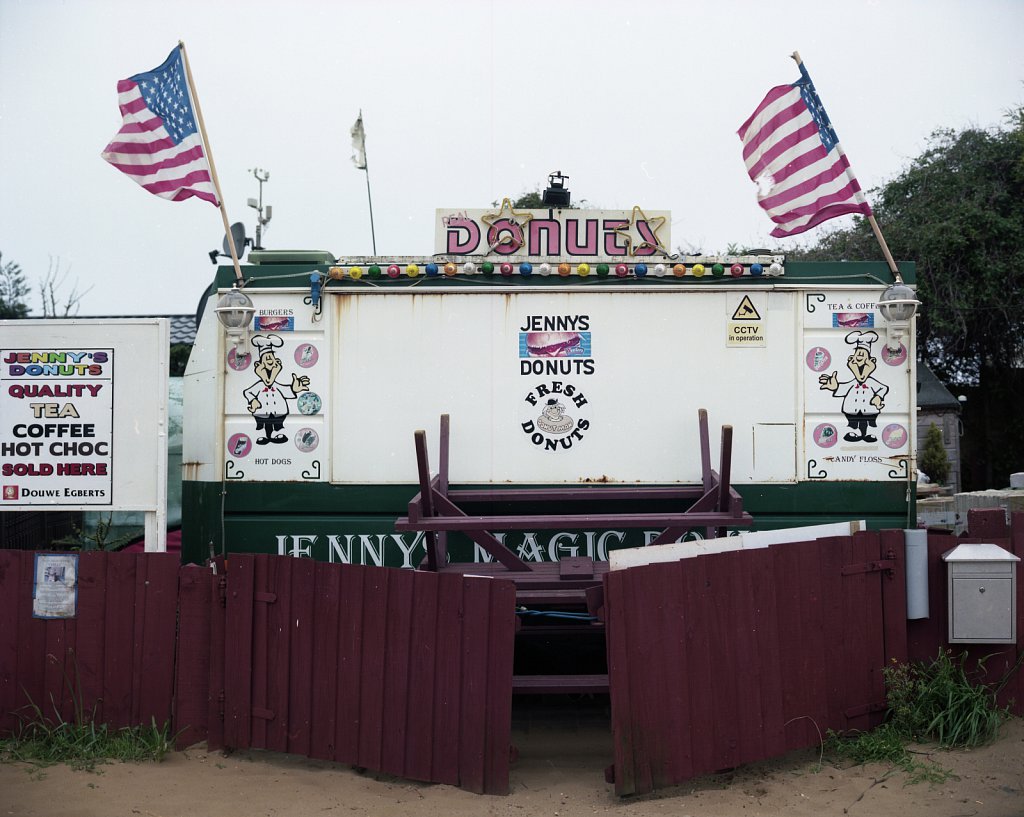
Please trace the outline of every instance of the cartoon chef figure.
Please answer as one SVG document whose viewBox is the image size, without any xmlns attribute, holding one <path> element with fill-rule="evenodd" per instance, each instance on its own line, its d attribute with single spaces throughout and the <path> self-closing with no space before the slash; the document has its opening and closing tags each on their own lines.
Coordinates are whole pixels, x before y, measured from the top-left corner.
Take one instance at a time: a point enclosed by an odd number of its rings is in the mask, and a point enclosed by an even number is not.
<svg viewBox="0 0 1024 817">
<path fill-rule="evenodd" d="M 293 373 L 290 386 L 281 386 L 275 383 L 284 366 L 274 350 L 283 345 L 283 340 L 275 334 L 254 335 L 251 342 L 258 350 L 258 358 L 253 368 L 259 380 L 242 392 L 248 402 L 248 410 L 255 418 L 257 431 L 263 430 L 265 436 L 255 440 L 256 444 L 283 443 L 288 439 L 281 431 L 289 411 L 287 401 L 296 399 L 299 393 L 309 390 L 309 376 L 299 376 Z"/>
<path fill-rule="evenodd" d="M 847 442 L 876 442 L 877 438 L 867 432 L 869 427 L 876 427 L 878 415 L 884 406 L 884 399 L 890 388 L 872 376 L 877 366 L 876 358 L 871 356 L 871 344 L 879 339 L 875 331 L 853 331 L 846 335 L 845 342 L 853 346 L 853 351 L 847 360 L 847 366 L 853 375 L 853 380 L 839 381 L 836 372 L 819 377 L 820 390 L 829 390 L 834 396 L 843 398 L 842 409 L 851 430 L 843 436 Z"/>
</svg>

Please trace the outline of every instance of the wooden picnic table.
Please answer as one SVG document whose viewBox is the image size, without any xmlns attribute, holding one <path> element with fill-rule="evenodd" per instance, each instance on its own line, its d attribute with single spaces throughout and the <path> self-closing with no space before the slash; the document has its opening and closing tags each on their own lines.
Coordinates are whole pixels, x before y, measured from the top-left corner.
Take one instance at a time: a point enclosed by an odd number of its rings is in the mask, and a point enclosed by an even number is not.
<svg viewBox="0 0 1024 817">
<path fill-rule="evenodd" d="M 653 528 L 661 531 L 651 544 L 675 542 L 686 530 L 703 529 L 710 535 L 723 535 L 727 527 L 750 527 L 753 518 L 743 510 L 741 497 L 730 485 L 732 440 L 732 426 L 722 426 L 719 470 L 711 469 L 707 411 L 702 408 L 698 414 L 702 477 L 700 485 L 654 486 L 595 485 L 536 488 L 514 488 L 450 489 L 449 484 L 450 417 L 446 413 L 440 417 L 439 472 L 432 476 L 427 452 L 426 433 L 421 429 L 414 433 L 420 491 L 409 502 L 407 515 L 396 520 L 396 531 L 420 531 L 426 534 L 426 557 L 424 566 L 431 571 L 453 571 L 462 573 L 501 572 L 525 588 L 546 585 L 567 588 L 570 584 L 599 583 L 604 570 L 593 567 L 591 560 L 578 557 L 558 563 L 530 563 L 523 560 L 495 537 L 492 531 L 562 529 Z M 447 564 L 447 532 L 461 532 L 486 551 L 501 568 L 486 564 L 468 563 Z M 596 505 L 598 512 L 567 512 L 475 514 L 467 512 L 467 506 L 500 505 L 527 503 L 532 507 L 553 503 L 560 509 L 568 505 Z M 678 510 L 608 512 L 607 507 L 615 503 L 671 505 Z"/>
</svg>

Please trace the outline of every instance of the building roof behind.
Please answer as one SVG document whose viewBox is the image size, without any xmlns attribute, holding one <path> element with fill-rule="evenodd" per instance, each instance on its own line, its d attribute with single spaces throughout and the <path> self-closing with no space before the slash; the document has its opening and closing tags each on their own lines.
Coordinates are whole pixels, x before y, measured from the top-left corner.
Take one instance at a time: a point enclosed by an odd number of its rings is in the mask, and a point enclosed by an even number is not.
<svg viewBox="0 0 1024 817">
<path fill-rule="evenodd" d="M 917 367 L 917 386 L 918 390 L 917 399 L 918 406 L 922 409 L 929 409 L 935 411 L 960 411 L 960 404 L 956 398 L 936 376 L 928 366 L 920 362 Z"/>
<path fill-rule="evenodd" d="M 167 318 L 170 322 L 170 345 L 177 345 L 181 344 L 194 345 L 196 333 L 196 316 L 192 314 L 164 314 L 162 315 L 94 315 L 84 316 L 76 315 L 70 317 L 76 320 L 92 320 L 138 318 Z"/>
</svg>

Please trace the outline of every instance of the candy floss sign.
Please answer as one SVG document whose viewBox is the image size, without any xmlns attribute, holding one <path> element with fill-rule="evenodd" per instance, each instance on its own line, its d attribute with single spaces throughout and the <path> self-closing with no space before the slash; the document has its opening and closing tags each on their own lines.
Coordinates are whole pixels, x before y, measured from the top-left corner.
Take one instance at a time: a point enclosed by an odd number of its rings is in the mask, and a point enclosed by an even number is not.
<svg viewBox="0 0 1024 817">
<path fill-rule="evenodd" d="M 113 371 L 113 348 L 0 349 L 0 504 L 33 505 L 110 505 L 112 501 Z"/>
</svg>

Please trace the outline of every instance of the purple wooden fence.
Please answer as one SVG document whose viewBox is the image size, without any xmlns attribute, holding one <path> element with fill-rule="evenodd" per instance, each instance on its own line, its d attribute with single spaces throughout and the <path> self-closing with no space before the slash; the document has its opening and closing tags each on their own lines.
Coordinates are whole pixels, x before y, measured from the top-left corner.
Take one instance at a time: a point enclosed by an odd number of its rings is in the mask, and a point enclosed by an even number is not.
<svg viewBox="0 0 1024 817">
<path fill-rule="evenodd" d="M 77 709 L 112 727 L 170 721 L 181 747 L 207 738 L 210 747 L 265 748 L 342 762 L 409 778 L 448 783 L 481 792 L 508 791 L 515 587 L 508 581 L 233 554 L 229 570 L 179 565 L 175 555 L 85 553 L 80 556 L 78 611 L 74 620 L 32 619 L 32 552 L 4 551 L 0 554 L 0 732 L 12 731 L 35 703 L 49 719 L 75 717 Z M 1001 510 L 970 512 L 970 537 L 929 534 L 930 618 L 906 622 L 902 531 L 888 531 L 709 556 L 609 573 L 604 583 L 617 792 L 640 792 L 819 742 L 819 730 L 867 728 L 881 720 L 884 697 L 881 670 L 890 660 L 930 660 L 946 645 L 946 571 L 940 555 L 962 541 L 994 542 L 1024 558 L 1024 513 L 1015 514 L 1008 530 Z M 1017 644 L 968 647 L 968 665 L 987 655 L 985 682 L 1004 683 L 998 701 L 1024 715 L 1024 674 L 1018 666 L 1024 639 L 1024 579 L 1017 586 Z"/>
<path fill-rule="evenodd" d="M 902 534 L 872 533 L 712 555 L 610 573 L 604 578 L 616 793 L 623 795 L 643 792 L 818 743 L 826 729 L 867 728 L 879 722 L 884 709 L 883 665 L 906 657 Z"/>
<path fill-rule="evenodd" d="M 179 563 L 178 555 L 84 553 L 80 555 L 77 617 L 69 619 L 38 619 L 32 617 L 34 552 L 4 551 L 0 553 L 0 731 L 16 730 L 20 716 L 31 716 L 33 704 L 51 721 L 74 719 L 78 713 L 116 728 L 155 721 L 160 727 L 172 720 Z"/>
<path fill-rule="evenodd" d="M 475 792 L 508 793 L 515 595 L 512 582 L 370 567 L 337 565 L 265 555 L 232 555 L 227 576 L 224 664 L 213 668 L 213 677 L 223 677 L 224 724 L 222 736 L 211 726 L 210 747 L 261 748 L 341 762 L 413 779 L 453 784 Z M 210 700 L 221 699 L 215 680 Z"/>
</svg>

